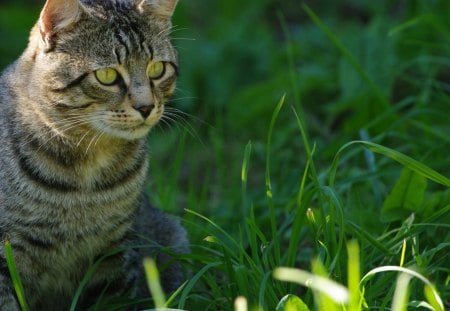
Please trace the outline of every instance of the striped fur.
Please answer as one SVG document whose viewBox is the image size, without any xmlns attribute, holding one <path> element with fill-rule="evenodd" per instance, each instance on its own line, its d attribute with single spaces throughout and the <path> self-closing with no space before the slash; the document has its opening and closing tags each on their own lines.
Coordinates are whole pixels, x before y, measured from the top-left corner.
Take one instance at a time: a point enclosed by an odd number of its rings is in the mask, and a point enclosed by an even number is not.
<svg viewBox="0 0 450 311">
<path fill-rule="evenodd" d="M 10 240 L 31 310 L 67 310 L 73 296 L 88 267 L 114 249 L 123 250 L 104 259 L 93 276 L 80 302 L 79 309 L 87 307 L 108 285 L 106 293 L 116 295 L 147 296 L 143 282 L 141 263 L 144 256 L 155 256 L 163 267 L 171 258 L 160 250 L 160 246 L 172 248 L 176 252 L 188 252 L 185 230 L 177 222 L 160 211 L 150 207 L 143 192 L 148 166 L 146 135 L 162 116 L 165 104 L 174 91 L 177 74 L 177 57 L 168 37 L 171 28 L 170 17 L 177 0 L 48 0 L 36 25 L 31 32 L 29 45 L 22 56 L 3 73 L 0 79 L 0 231 L 1 240 Z M 18 309 L 2 250 L 0 250 L 0 310 L 10 311 Z M 162 272 L 163 285 L 169 290 L 176 288 L 183 281 L 183 272 L 179 263 L 174 263 Z M 113 68 L 120 74 L 114 85 L 103 85 L 95 76 L 95 71 L 104 68 Z M 146 71 L 148 64 L 161 61 L 165 65 L 162 77 L 153 80 L 148 78 Z M 150 245 L 145 248 L 133 248 L 132 245 Z"/>
</svg>

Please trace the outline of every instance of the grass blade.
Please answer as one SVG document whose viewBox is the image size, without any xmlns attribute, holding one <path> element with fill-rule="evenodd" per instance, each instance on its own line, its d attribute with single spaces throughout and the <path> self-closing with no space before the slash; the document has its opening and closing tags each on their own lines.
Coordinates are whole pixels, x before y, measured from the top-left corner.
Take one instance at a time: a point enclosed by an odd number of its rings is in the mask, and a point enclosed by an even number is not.
<svg viewBox="0 0 450 311">
<path fill-rule="evenodd" d="M 266 192 L 269 206 L 269 210 L 272 236 L 276 261 L 277 263 L 281 263 L 281 255 L 280 244 L 278 235 L 276 214 L 274 205 L 270 174 L 270 156 L 272 137 L 275 124 L 279 114 L 284 104 L 285 100 L 285 96 L 283 96 L 277 105 L 273 113 L 269 128 L 267 142 L 266 168 Z"/>
<path fill-rule="evenodd" d="M 281 299 L 275 311 L 310 311 L 310 310 L 306 304 L 298 297 L 293 295 L 287 295 Z"/>
<path fill-rule="evenodd" d="M 248 303 L 245 297 L 239 296 L 241 297 L 236 298 L 235 303 L 235 311 L 247 311 L 248 309 Z"/>
<path fill-rule="evenodd" d="M 408 286 L 410 281 L 412 277 L 411 275 L 405 273 L 401 273 L 398 278 L 396 284 L 396 288 L 394 294 L 391 310 L 394 311 L 406 311 L 408 302 L 409 292 Z"/>
<path fill-rule="evenodd" d="M 182 292 L 178 306 L 178 308 L 183 309 L 186 303 L 186 300 L 188 295 L 191 291 L 192 289 L 199 280 L 209 269 L 222 265 L 222 262 L 212 262 L 205 266 L 196 273 L 190 280 L 186 285 Z"/>
<path fill-rule="evenodd" d="M 404 266 L 406 251 L 407 246 L 406 239 L 403 240 L 402 248 L 401 252 L 400 263 L 399 265 L 402 267 Z"/>
<path fill-rule="evenodd" d="M 150 258 L 145 258 L 143 263 L 149 290 L 153 298 L 157 309 L 164 308 L 166 304 L 165 296 L 160 283 L 159 271 L 158 270 L 156 264 L 154 260 Z"/>
<path fill-rule="evenodd" d="M 89 281 L 97 270 L 102 262 L 109 257 L 124 251 L 124 249 L 122 248 L 117 248 L 109 253 L 104 255 L 93 264 L 91 265 L 81 281 L 72 299 L 71 305 L 69 310 L 71 311 L 75 311 L 79 300 L 80 299 L 83 292 Z"/>
<path fill-rule="evenodd" d="M 349 298 L 349 302 L 348 311 L 357 311 L 361 310 L 361 297 L 359 284 L 360 278 L 360 253 L 359 246 L 357 241 L 351 241 L 347 243 L 348 262 L 347 260 L 348 280 Z"/>
<path fill-rule="evenodd" d="M 386 156 L 396 161 L 404 166 L 428 179 L 445 186 L 450 187 L 450 179 L 442 175 L 434 170 L 412 158 L 404 154 L 392 149 L 375 143 L 364 141 L 353 141 L 346 144 L 340 148 L 336 155 L 334 159 L 330 170 L 329 181 L 330 185 L 334 184 L 339 157 L 342 151 L 353 145 L 361 145 L 366 148 L 372 151 Z"/>
<path fill-rule="evenodd" d="M 431 297 L 427 299 L 433 303 L 433 304 L 437 306 L 436 310 L 444 310 L 444 306 L 443 302 L 434 286 L 429 280 L 419 273 L 413 270 L 407 268 L 395 266 L 384 266 L 373 269 L 366 274 L 361 280 L 360 284 L 364 284 L 368 280 L 378 273 L 387 272 L 399 272 L 407 274 L 420 280 L 425 284 L 426 288 L 426 295 Z"/>
<path fill-rule="evenodd" d="M 327 278 L 313 274 L 309 272 L 303 270 L 291 268 L 278 268 L 274 270 L 273 274 L 275 278 L 282 281 L 298 283 L 304 286 L 320 292 L 326 295 L 331 298 L 334 302 L 339 304 L 348 302 L 349 294 L 347 289 L 343 286 Z"/>
<path fill-rule="evenodd" d="M 4 251 L 8 268 L 10 273 L 11 278 L 14 288 L 16 292 L 17 299 L 22 310 L 23 311 L 28 311 L 29 309 L 26 300 L 25 296 L 24 289 L 19 273 L 15 264 L 12 247 L 10 241 L 4 241 Z"/>
<path fill-rule="evenodd" d="M 247 209 L 248 205 L 247 194 L 247 186 L 248 174 L 250 163 L 250 158 L 252 150 L 252 145 L 251 141 L 249 141 L 245 148 L 244 157 L 242 165 L 241 175 L 242 191 L 242 218 L 243 222 L 247 216 Z"/>
<path fill-rule="evenodd" d="M 312 20 L 317 27 L 322 31 L 337 49 L 344 57 L 353 67 L 358 74 L 366 83 L 382 105 L 384 109 L 389 109 L 389 102 L 383 93 L 378 87 L 371 79 L 367 73 L 351 53 L 331 30 L 331 29 L 324 24 L 320 19 L 311 9 L 308 5 L 304 4 L 302 6 L 304 10 Z"/>
</svg>

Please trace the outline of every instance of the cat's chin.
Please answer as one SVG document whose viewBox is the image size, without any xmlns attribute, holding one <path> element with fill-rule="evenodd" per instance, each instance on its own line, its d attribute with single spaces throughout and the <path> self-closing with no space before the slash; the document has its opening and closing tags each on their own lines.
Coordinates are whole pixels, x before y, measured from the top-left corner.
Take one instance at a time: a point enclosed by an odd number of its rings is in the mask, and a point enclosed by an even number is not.
<svg viewBox="0 0 450 311">
<path fill-rule="evenodd" d="M 113 128 L 103 129 L 104 132 L 111 137 L 126 140 L 138 140 L 146 137 L 149 133 L 152 127 L 150 126 L 143 126 L 145 125 L 137 127 L 128 129 L 121 129 Z"/>
</svg>

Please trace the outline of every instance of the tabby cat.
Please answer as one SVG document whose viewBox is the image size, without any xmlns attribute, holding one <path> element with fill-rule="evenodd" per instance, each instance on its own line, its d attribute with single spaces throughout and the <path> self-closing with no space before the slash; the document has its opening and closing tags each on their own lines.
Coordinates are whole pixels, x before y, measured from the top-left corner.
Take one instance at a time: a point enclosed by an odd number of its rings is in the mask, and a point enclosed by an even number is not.
<svg viewBox="0 0 450 311">
<path fill-rule="evenodd" d="M 155 258 L 159 264 L 163 286 L 167 290 L 173 290 L 183 282 L 185 274 L 181 264 L 173 260 L 173 254 L 188 252 L 186 233 L 179 223 L 160 211 L 149 206 L 143 191 L 148 167 L 147 134 L 163 115 L 165 104 L 174 91 L 178 72 L 176 52 L 170 42 L 171 18 L 178 0 L 47 0 L 37 23 L 32 30 L 28 46 L 21 57 L 4 72 L 0 79 L 0 239 L 11 243 L 15 260 L 25 291 L 26 300 L 31 310 L 68 310 L 75 292 L 90 266 L 101 258 L 100 266 L 88 282 L 78 305 L 78 310 L 84 310 L 102 295 L 138 297 L 148 297 L 142 271 L 142 260 L 146 255 Z M 0 255 L 0 311 L 20 310 L 1 246 Z"/>
</svg>

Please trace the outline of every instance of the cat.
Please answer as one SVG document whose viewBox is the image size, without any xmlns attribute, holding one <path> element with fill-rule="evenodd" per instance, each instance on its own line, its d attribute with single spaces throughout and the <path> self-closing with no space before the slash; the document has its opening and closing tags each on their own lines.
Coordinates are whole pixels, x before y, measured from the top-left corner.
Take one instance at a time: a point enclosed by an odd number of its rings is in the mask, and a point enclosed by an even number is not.
<svg viewBox="0 0 450 311">
<path fill-rule="evenodd" d="M 178 0 L 47 0 L 36 23 L 31 32 L 28 45 L 21 57 L 3 72 L 0 82 L 0 240 L 11 244 L 16 265 L 23 284 L 26 300 L 30 310 L 68 310 L 75 292 L 89 267 L 102 258 L 98 268 L 89 280 L 77 306 L 77 310 L 84 310 L 101 295 L 137 297 L 148 297 L 142 266 L 143 257 L 149 256 L 156 259 L 160 269 L 162 286 L 168 291 L 176 289 L 187 277 L 183 265 L 174 259 L 179 253 L 189 253 L 187 234 L 179 222 L 158 209 L 150 207 L 144 191 L 148 168 L 147 135 L 163 116 L 165 104 L 174 92 L 178 73 L 177 54 L 170 41 L 171 19 Z M 0 311 L 20 310 L 5 259 L 4 249 L 0 247 Z"/>
</svg>

